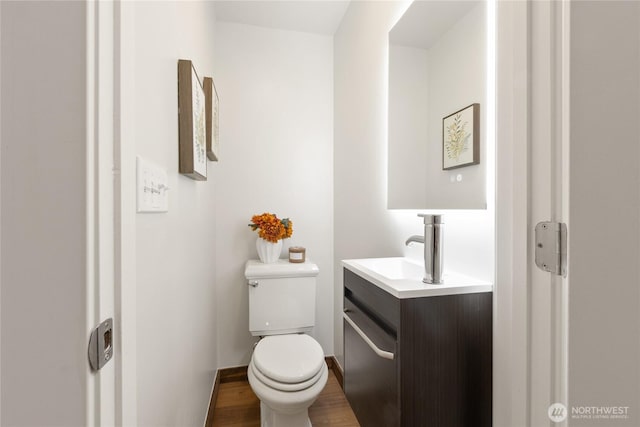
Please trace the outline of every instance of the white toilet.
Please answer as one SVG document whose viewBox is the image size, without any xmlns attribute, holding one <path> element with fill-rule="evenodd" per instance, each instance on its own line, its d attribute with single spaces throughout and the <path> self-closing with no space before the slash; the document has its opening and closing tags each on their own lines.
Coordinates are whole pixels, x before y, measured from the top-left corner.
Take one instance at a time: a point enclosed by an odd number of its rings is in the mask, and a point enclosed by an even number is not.
<svg viewBox="0 0 640 427">
<path fill-rule="evenodd" d="M 248 370 L 249 383 L 261 402 L 261 427 L 311 427 L 308 415 L 308 409 L 323 389 L 327 381 L 328 371 L 324 358 L 324 353 L 319 343 L 306 333 L 311 331 L 315 323 L 316 277 L 319 271 L 317 265 L 309 262 L 301 263 L 290 263 L 285 259 L 268 265 L 253 259 L 246 263 L 245 273 L 249 286 L 249 328 L 252 335 L 262 337 L 255 347 Z"/>
</svg>

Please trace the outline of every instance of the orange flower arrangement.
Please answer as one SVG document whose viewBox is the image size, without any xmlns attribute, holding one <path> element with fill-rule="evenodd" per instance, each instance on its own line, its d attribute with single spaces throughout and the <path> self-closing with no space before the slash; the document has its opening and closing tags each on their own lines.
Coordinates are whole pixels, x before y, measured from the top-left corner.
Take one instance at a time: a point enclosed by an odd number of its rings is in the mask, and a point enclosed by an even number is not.
<svg viewBox="0 0 640 427">
<path fill-rule="evenodd" d="M 264 213 L 260 215 L 254 215 L 251 219 L 252 223 L 248 225 L 254 231 L 258 230 L 259 237 L 270 242 L 275 243 L 282 239 L 291 237 L 293 232 L 292 225 L 292 221 L 288 218 L 280 219 L 274 214 L 268 213 Z"/>
</svg>

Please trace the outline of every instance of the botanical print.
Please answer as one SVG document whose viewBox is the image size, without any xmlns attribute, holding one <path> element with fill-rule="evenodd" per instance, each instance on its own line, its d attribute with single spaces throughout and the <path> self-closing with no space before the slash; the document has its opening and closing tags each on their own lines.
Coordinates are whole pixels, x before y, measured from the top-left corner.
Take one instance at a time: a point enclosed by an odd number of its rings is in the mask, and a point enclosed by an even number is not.
<svg viewBox="0 0 640 427">
<path fill-rule="evenodd" d="M 458 162 L 461 155 L 469 149 L 469 142 L 471 135 L 466 129 L 468 121 L 462 121 L 461 112 L 454 115 L 453 122 L 446 128 L 447 136 L 445 143 L 446 154 L 448 158 Z"/>
<path fill-rule="evenodd" d="M 205 99 L 204 92 L 199 82 L 196 74 L 192 71 L 193 117 L 193 128 L 194 142 L 193 146 L 194 154 L 194 170 L 202 175 L 206 177 L 206 143 L 205 134 L 206 130 L 205 123 Z"/>
<path fill-rule="evenodd" d="M 479 143 L 478 136 L 479 130 L 480 104 L 473 104 L 448 116 L 443 119 L 443 138 L 442 142 L 443 164 L 443 169 L 446 170 L 479 163 Z"/>
</svg>

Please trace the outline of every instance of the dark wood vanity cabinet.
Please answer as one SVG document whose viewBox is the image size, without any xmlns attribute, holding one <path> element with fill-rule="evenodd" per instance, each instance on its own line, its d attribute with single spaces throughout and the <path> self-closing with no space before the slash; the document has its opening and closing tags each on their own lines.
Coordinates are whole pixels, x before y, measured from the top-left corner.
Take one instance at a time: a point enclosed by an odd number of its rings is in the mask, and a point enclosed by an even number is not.
<svg viewBox="0 0 640 427">
<path fill-rule="evenodd" d="M 344 307 L 347 318 L 343 319 L 344 337 L 344 391 L 362 427 L 424 426 L 435 427 L 477 427 L 490 426 L 492 418 L 492 292 L 399 299 L 347 269 L 344 269 Z M 376 353 L 376 349 L 384 356 L 393 353 L 393 361 Z"/>
</svg>

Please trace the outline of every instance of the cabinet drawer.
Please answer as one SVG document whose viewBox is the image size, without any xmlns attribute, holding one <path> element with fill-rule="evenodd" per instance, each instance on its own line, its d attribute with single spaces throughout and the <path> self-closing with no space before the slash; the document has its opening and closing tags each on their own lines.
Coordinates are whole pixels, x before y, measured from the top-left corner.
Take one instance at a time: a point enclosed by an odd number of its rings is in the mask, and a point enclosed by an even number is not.
<svg viewBox="0 0 640 427">
<path fill-rule="evenodd" d="M 347 305 L 347 300 L 355 305 L 371 318 L 386 329 L 390 329 L 395 336 L 400 326 L 400 300 L 347 269 L 344 269 L 344 288 L 345 308 Z"/>
</svg>

